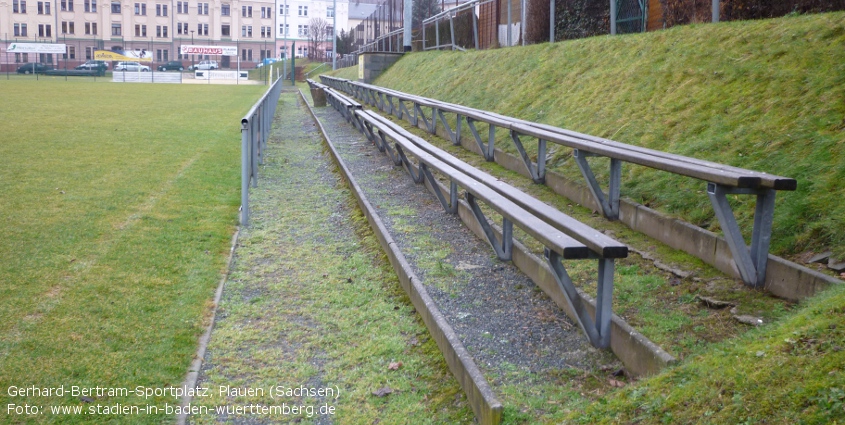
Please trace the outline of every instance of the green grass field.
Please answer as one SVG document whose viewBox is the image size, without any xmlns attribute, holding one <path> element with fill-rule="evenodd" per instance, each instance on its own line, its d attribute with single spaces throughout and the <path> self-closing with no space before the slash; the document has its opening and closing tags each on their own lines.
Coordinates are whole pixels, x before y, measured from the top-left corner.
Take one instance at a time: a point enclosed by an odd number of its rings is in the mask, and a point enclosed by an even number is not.
<svg viewBox="0 0 845 425">
<path fill-rule="evenodd" d="M 208 86 L 129 84 L 96 84 L 60 81 L 0 80 L 0 118 L 0 159 L 0 232 L 5 236 L 0 248 L 0 403 L 0 422 L 90 422 L 81 416 L 13 415 L 7 409 L 8 404 L 44 406 L 138 403 L 135 397 L 95 397 L 87 404 L 79 397 L 15 397 L 7 390 L 11 387 L 162 387 L 181 384 L 191 359 L 215 288 L 224 269 L 227 252 L 236 223 L 239 200 L 240 120 L 266 86 Z M 109 422 L 158 423 L 165 416 L 109 416 Z M 147 399 L 150 404 L 175 399 Z"/>
</svg>

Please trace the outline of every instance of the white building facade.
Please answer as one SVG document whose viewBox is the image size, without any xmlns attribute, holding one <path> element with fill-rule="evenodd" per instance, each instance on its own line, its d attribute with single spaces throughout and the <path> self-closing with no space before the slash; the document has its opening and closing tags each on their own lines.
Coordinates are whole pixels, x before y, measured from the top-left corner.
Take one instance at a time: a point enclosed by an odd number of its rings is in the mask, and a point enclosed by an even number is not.
<svg viewBox="0 0 845 425">
<path fill-rule="evenodd" d="M 128 50 L 145 49 L 153 54 L 153 66 L 169 61 L 181 61 L 187 66 L 200 59 L 217 59 L 223 68 L 235 68 L 239 58 L 241 68 L 252 68 L 265 58 L 282 58 L 296 41 L 296 56 L 309 56 L 308 29 L 315 17 L 324 20 L 330 28 L 335 13 L 339 28 L 346 28 L 349 8 L 348 0 L 327 1 L 320 0 L 41 0 L 0 0 L 0 72 L 13 71 L 22 64 L 37 62 L 71 68 L 93 57 L 95 50 Z M 178 53 L 182 44 L 238 46 L 239 57 L 216 57 L 206 58 L 183 56 Z M 67 45 L 67 54 L 39 54 L 7 53 L 6 48 L 13 42 L 61 43 Z M 330 31 L 317 47 L 321 54 L 317 59 L 330 58 L 332 37 Z"/>
</svg>

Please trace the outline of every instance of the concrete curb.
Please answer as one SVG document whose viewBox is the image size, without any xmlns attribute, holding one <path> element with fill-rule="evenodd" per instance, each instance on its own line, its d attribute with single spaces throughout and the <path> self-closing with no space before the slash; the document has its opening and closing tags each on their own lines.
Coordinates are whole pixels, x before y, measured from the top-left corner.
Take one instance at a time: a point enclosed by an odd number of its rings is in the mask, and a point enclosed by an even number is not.
<svg viewBox="0 0 845 425">
<path fill-rule="evenodd" d="M 300 90 L 300 96 L 323 134 L 328 148 L 366 217 L 398 276 L 401 284 L 435 340 L 451 371 L 461 385 L 480 424 L 489 425 L 500 424 L 502 415 L 502 405 L 495 395 L 481 372 L 451 327 L 428 294 L 422 283 L 415 274 L 373 208 L 367 200 L 362 190 L 338 154 L 321 123 L 314 114 Z"/>
<path fill-rule="evenodd" d="M 203 334 L 199 339 L 199 344 L 188 372 L 182 385 L 183 390 L 183 395 L 180 401 L 180 407 L 186 407 L 191 403 L 192 399 L 188 389 L 196 386 L 214 325 L 217 312 L 225 283 L 228 279 L 230 273 L 234 255 L 241 229 L 239 227 L 232 237 L 231 246 L 229 251 L 227 265 L 215 292 L 210 320 Z M 188 413 L 181 413 L 177 416 L 176 423 L 179 425 L 183 425 L 187 422 Z M 188 409 L 179 409 L 185 411 Z"/>
</svg>

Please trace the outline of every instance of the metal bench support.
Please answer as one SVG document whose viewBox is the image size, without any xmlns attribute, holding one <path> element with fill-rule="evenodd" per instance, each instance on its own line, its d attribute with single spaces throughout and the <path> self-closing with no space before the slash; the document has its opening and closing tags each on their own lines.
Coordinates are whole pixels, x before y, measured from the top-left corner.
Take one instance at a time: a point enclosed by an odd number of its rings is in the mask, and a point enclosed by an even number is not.
<svg viewBox="0 0 845 425">
<path fill-rule="evenodd" d="M 513 236 L 512 238 L 513 229 L 513 225 L 511 221 L 503 217 L 502 226 L 502 238 L 501 243 L 497 241 L 495 234 L 488 221 L 478 205 L 474 195 L 469 192 L 465 192 L 466 199 L 475 217 L 482 228 L 489 242 L 493 248 L 498 258 L 503 261 L 510 261 L 512 258 Z"/>
<path fill-rule="evenodd" d="M 772 189 L 746 189 L 729 187 L 708 182 L 707 191 L 726 240 L 732 253 L 738 270 L 742 279 L 747 285 L 757 288 L 764 287 L 766 271 L 773 219 L 776 192 Z M 726 195 L 729 194 L 757 195 L 756 204 L 750 249 L 746 244 Z"/>
<path fill-rule="evenodd" d="M 530 176 L 535 183 L 541 184 L 545 182 L 546 143 L 546 140 L 539 139 L 538 146 L 538 160 L 536 164 L 531 161 L 526 152 L 518 134 L 511 129 L 510 134 L 512 139 L 523 161 Z"/>
<path fill-rule="evenodd" d="M 490 162 L 494 161 L 494 152 L 495 130 L 495 126 L 489 125 L 488 129 L 489 135 L 486 147 L 475 126 L 475 120 L 469 117 L 466 117 L 468 125 L 486 161 Z"/>
<path fill-rule="evenodd" d="M 564 295 L 571 309 L 575 314 L 581 328 L 593 346 L 604 349 L 610 347 L 610 336 L 612 309 L 613 278 L 615 265 L 613 259 L 598 259 L 598 276 L 595 320 L 591 317 L 566 270 L 561 262 L 561 256 L 557 253 L 546 248 L 545 257 L 553 272 L 556 282 Z"/>
<path fill-rule="evenodd" d="M 401 145 L 397 144 L 396 149 L 402 162 L 405 166 L 414 183 L 419 184 L 423 183 L 424 179 L 424 173 L 427 167 L 424 163 L 420 162 L 418 167 L 418 171 L 414 173 L 412 164 L 407 157 Z"/>
<path fill-rule="evenodd" d="M 597 155 L 575 149 L 573 155 L 587 183 L 589 189 L 599 206 L 601 207 L 603 215 L 610 220 L 618 220 L 619 216 L 619 204 L 621 184 L 621 160 L 610 158 L 610 171 L 608 192 L 606 196 L 596 178 L 586 157 Z"/>
<path fill-rule="evenodd" d="M 431 133 L 433 133 L 434 124 L 436 123 L 436 116 L 432 115 L 431 121 L 429 121 L 421 107 L 418 103 L 414 103 L 414 107 L 415 113 L 414 120 L 422 119 L 426 126 L 426 129 Z M 417 123 L 412 123 L 413 125 L 417 125 Z"/>
<path fill-rule="evenodd" d="M 461 130 L 461 126 L 462 116 L 459 114 L 456 115 L 456 130 L 453 132 L 451 128 L 444 115 L 442 110 L 437 110 L 437 113 L 450 139 L 455 146 L 460 145 Z"/>
</svg>

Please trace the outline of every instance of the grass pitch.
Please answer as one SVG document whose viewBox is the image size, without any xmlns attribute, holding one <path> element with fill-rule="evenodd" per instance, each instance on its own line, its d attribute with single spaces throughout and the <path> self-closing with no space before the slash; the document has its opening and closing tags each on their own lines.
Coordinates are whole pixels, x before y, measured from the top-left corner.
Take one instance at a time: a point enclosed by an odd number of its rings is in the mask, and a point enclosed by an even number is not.
<svg viewBox="0 0 845 425">
<path fill-rule="evenodd" d="M 213 291 L 224 267 L 229 242 L 236 223 L 239 193 L 239 121 L 266 86 L 217 86 L 102 84 L 58 81 L 0 81 L 2 129 L 0 139 L 0 230 L 5 237 L 0 247 L 0 389 L 0 422 L 91 422 L 92 418 L 80 415 L 56 416 L 49 411 L 53 406 L 178 403 L 176 399 L 69 395 L 46 397 L 12 395 L 10 387 L 24 388 L 87 387 L 164 387 L 181 383 L 195 349 Z M 133 423 L 160 422 L 164 415 L 117 415 L 100 418 L 107 421 Z M 39 406 L 42 412 L 36 415 L 18 414 L 7 409 L 9 404 Z"/>
</svg>

